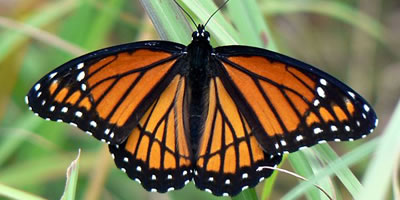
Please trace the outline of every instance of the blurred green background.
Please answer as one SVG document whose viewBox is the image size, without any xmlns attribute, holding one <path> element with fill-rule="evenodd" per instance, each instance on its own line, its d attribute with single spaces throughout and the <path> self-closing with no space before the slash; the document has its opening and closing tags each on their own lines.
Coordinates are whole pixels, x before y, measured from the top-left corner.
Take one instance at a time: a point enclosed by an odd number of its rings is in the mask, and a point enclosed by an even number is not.
<svg viewBox="0 0 400 200">
<path fill-rule="evenodd" d="M 196 189 L 192 183 L 181 190 L 163 194 L 145 192 L 138 183 L 132 181 L 115 167 L 106 146 L 69 125 L 46 121 L 33 115 L 24 102 L 24 97 L 33 84 L 49 71 L 78 55 L 104 47 L 141 40 L 165 38 L 179 42 L 188 42 L 190 38 L 190 24 L 179 19 L 183 18 L 176 6 L 169 1 L 107 0 L 0 0 L 0 198 L 11 198 L 12 188 L 29 193 L 38 198 L 59 199 L 64 191 L 67 168 L 81 148 L 79 175 L 76 191 L 76 199 L 188 199 L 217 199 L 212 196 Z M 389 170 L 392 179 L 380 189 L 387 199 L 400 198 L 398 191 L 398 167 L 399 149 L 395 146 L 389 151 L 379 154 L 379 146 L 396 142 L 396 136 L 386 137 L 387 143 L 383 143 L 384 134 L 390 135 L 386 129 L 389 122 L 400 124 L 393 115 L 400 93 L 400 1 L 392 0 L 269 0 L 249 1 L 241 8 L 242 0 L 232 0 L 208 25 L 215 45 L 234 43 L 254 45 L 273 49 L 311 64 L 335 76 L 356 90 L 372 104 L 380 120 L 378 128 L 366 139 L 354 142 L 330 143 L 336 153 L 340 155 L 354 151 L 358 160 L 350 169 L 363 185 L 372 184 L 361 180 L 373 180 L 365 177 L 377 175 L 368 170 L 381 163 L 381 171 Z M 285 195 L 303 181 L 285 174 L 279 174 L 272 189 L 261 183 L 256 187 L 259 200 L 266 196 L 270 199 L 291 198 Z M 204 22 L 222 1 L 201 0 L 195 1 L 179 1 L 199 23 Z M 353 199 L 352 190 L 336 178 L 330 178 L 325 186 L 336 199 Z M 299 199 L 325 199 L 324 195 L 306 190 L 307 194 Z M 374 152 L 394 162 L 385 164 L 373 157 Z M 281 167 L 292 171 L 298 168 L 285 161 Z M 321 168 L 330 164 L 318 159 L 318 155 L 312 155 Z M 174 30 L 180 30 L 187 37 L 175 39 Z M 362 151 L 360 146 L 369 142 L 371 144 L 367 151 Z M 163 21 L 166 17 L 179 25 L 173 26 Z M 156 31 L 142 4 L 156 23 Z M 316 152 L 319 147 L 304 152 L 307 156 Z M 250 194 L 251 198 L 240 196 L 236 199 L 258 199 Z M 171 9 L 176 12 L 164 13 L 160 11 Z M 247 29 L 248 25 L 262 28 Z M 240 14 L 246 10 L 249 17 Z M 301 152 L 292 157 L 301 157 Z M 319 171 L 311 168 L 315 174 Z M 359 183 L 350 181 L 350 185 Z"/>
</svg>

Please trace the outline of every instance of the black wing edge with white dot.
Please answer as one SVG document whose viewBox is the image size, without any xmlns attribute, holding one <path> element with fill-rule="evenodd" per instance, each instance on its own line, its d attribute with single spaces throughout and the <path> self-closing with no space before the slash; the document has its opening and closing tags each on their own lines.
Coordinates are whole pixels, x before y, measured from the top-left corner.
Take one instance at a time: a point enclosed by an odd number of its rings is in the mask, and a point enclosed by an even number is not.
<svg viewBox="0 0 400 200">
<path fill-rule="evenodd" d="M 243 167 L 239 169 L 236 173 L 219 173 L 207 171 L 203 168 L 196 168 L 194 171 L 194 180 L 196 187 L 207 192 L 212 194 L 216 196 L 234 196 L 240 193 L 240 192 L 249 188 L 255 187 L 258 183 L 271 176 L 274 171 L 270 169 L 263 167 L 267 166 L 272 167 L 276 167 L 282 161 L 282 156 L 274 155 L 269 155 L 264 152 L 264 158 L 268 159 L 261 160 L 255 163 L 248 167 Z"/>
<path fill-rule="evenodd" d="M 193 172 L 192 167 L 180 167 L 173 169 L 161 169 L 149 168 L 149 162 L 143 162 L 142 160 L 134 159 L 130 153 L 125 150 L 126 141 L 120 145 L 109 145 L 109 150 L 114 161 L 117 167 L 123 172 L 127 174 L 129 178 L 141 184 L 144 189 L 151 192 L 156 192 L 163 193 L 183 188 L 187 184 L 191 181 L 193 176 Z"/>
<path fill-rule="evenodd" d="M 320 121 L 310 124 L 312 125 L 307 124 L 307 116 L 303 119 L 299 127 L 295 131 L 281 135 L 283 136 L 276 136 L 276 142 L 274 146 L 277 151 L 284 153 L 294 152 L 295 151 L 318 144 L 326 143 L 328 141 L 340 142 L 343 141 L 353 141 L 361 138 L 365 138 L 368 134 L 372 133 L 378 124 L 378 119 L 373 109 L 361 96 L 351 89 L 343 84 L 337 82 L 334 84 L 326 79 L 320 78 L 316 87 L 316 93 L 315 98 L 310 106 L 309 113 L 319 113 L 319 109 L 324 108 L 334 120 L 325 121 L 326 116 L 318 115 Z M 336 115 L 335 106 L 336 106 L 345 113 L 347 120 L 340 120 L 340 117 Z M 348 113 L 349 108 L 346 106 L 353 107 L 353 113 Z"/>
<path fill-rule="evenodd" d="M 64 122 L 76 127 L 78 127 L 89 135 L 96 137 L 100 141 L 109 143 L 119 143 L 119 138 L 115 137 L 113 126 L 103 119 L 100 118 L 95 110 L 95 103 L 90 93 L 90 88 L 87 88 L 86 81 L 87 68 L 84 67 L 89 64 L 82 62 L 76 62 L 80 60 L 76 59 L 63 65 L 49 73 L 36 83 L 25 98 L 25 100 L 29 107 L 36 115 L 48 120 L 59 122 Z M 93 58 L 90 62 L 97 62 Z"/>
</svg>

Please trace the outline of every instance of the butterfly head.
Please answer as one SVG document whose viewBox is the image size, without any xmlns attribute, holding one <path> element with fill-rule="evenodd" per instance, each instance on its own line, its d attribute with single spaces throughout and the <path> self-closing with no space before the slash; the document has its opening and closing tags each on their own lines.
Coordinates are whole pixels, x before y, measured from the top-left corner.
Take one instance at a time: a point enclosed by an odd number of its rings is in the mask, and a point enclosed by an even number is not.
<svg viewBox="0 0 400 200">
<path fill-rule="evenodd" d="M 210 41 L 210 36 L 209 31 L 208 33 L 205 29 L 205 26 L 201 24 L 200 23 L 197 27 L 197 31 L 194 31 L 192 35 L 193 41 Z"/>
</svg>

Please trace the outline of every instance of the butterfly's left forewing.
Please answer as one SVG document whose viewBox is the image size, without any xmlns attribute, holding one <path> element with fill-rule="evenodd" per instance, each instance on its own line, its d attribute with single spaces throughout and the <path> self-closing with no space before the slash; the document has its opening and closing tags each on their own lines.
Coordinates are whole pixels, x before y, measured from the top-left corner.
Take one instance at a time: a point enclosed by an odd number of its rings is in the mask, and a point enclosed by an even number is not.
<svg viewBox="0 0 400 200">
<path fill-rule="evenodd" d="M 297 151 L 300 147 L 308 146 L 327 141 L 351 141 L 363 137 L 374 129 L 377 124 L 377 119 L 373 110 L 363 98 L 351 89 L 333 77 L 309 65 L 283 55 L 258 48 L 241 46 L 228 46 L 216 48 L 216 57 L 221 63 L 218 67 L 222 82 L 229 89 L 229 93 L 235 101 L 249 123 L 254 129 L 257 140 L 267 152 L 277 154 Z"/>
<path fill-rule="evenodd" d="M 93 52 L 70 61 L 51 72 L 37 82 L 27 95 L 26 100 L 33 112 L 45 119 L 69 123 L 80 128 L 101 141 L 114 144 L 123 142 L 129 135 L 136 124 L 154 99 L 158 97 L 175 75 L 179 73 L 179 68 L 176 64 L 183 46 L 175 43 L 158 41 L 150 41 L 121 45 Z"/>
</svg>

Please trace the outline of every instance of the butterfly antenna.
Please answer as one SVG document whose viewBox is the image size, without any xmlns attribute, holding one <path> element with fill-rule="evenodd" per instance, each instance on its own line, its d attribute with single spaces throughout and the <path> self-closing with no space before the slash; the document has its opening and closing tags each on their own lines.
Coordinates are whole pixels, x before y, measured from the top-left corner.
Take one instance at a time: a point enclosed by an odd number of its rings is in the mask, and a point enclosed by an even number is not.
<svg viewBox="0 0 400 200">
<path fill-rule="evenodd" d="M 193 23 L 196 28 L 197 26 L 197 25 L 195 21 L 194 20 L 186 10 L 175 0 L 174 1 L 177 5 L 190 19 Z"/>
<path fill-rule="evenodd" d="M 227 0 L 215 11 L 214 12 L 208 19 L 204 25 L 205 28 L 206 26 L 212 17 L 220 10 L 231 0 Z"/>
</svg>

